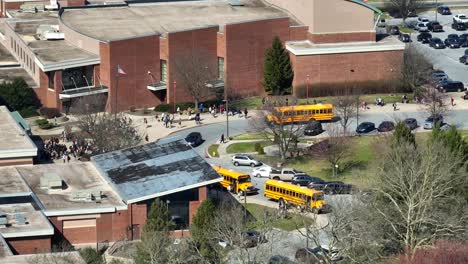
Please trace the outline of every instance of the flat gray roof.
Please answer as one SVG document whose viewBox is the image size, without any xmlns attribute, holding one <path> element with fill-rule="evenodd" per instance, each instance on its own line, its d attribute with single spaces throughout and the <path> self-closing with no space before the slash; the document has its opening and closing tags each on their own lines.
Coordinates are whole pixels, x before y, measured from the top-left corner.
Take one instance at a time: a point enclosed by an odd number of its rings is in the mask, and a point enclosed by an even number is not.
<svg viewBox="0 0 468 264">
<path fill-rule="evenodd" d="M 26 224 L 22 225 L 17 224 L 13 224 L 4 228 L 0 228 L 0 234 L 5 238 L 25 237 L 36 236 L 54 235 L 54 230 L 48 220 L 41 211 L 36 211 L 33 206 L 29 203 L 20 203 L 18 204 L 4 204 L 0 205 L 0 213 L 8 214 L 7 215 L 9 219 L 15 219 L 15 214 L 19 213 L 23 215 L 26 219 Z"/>
<path fill-rule="evenodd" d="M 258 0 L 252 0 L 250 1 L 243 1 L 244 6 L 232 6 L 226 1 L 207 1 L 171 2 L 147 4 L 132 4 L 122 7 L 85 8 L 75 9 L 65 9 L 61 16 L 63 23 L 75 30 L 90 37 L 104 41 L 111 40 L 133 38 L 140 36 L 164 34 L 168 32 L 175 32 L 221 25 L 276 18 L 287 17 L 285 13 L 272 7 L 268 7 Z"/>
<path fill-rule="evenodd" d="M 8 158 L 29 157 L 33 157 L 37 156 L 37 147 L 25 132 L 20 126 L 14 119 L 6 106 L 0 106 L 0 158 Z"/>
<path fill-rule="evenodd" d="M 194 150 L 183 139 L 173 138 L 168 138 L 147 144 L 94 156 L 92 157 L 92 161 L 96 164 L 96 168 L 101 172 L 114 187 L 114 188 L 127 203 L 132 203 L 211 184 L 223 180 L 215 170 Z"/>
<path fill-rule="evenodd" d="M 17 171 L 15 167 L 0 167 L 0 197 L 9 197 L 29 195 L 30 194 L 30 190 L 28 186 L 22 178 L 18 171 Z"/>
<path fill-rule="evenodd" d="M 47 216 L 60 215 L 83 214 L 87 214 L 105 212 L 114 212 L 117 208 L 122 209 L 127 207 L 113 190 L 103 179 L 91 163 L 87 162 L 85 163 L 63 164 L 48 164 L 29 166 L 18 166 L 17 169 L 39 200 Z M 50 190 L 42 189 L 40 185 L 40 179 L 46 173 L 50 173 L 58 175 L 62 179 L 65 187 L 59 190 Z M 79 200 L 73 199 L 74 194 L 81 191 L 102 191 L 103 197 L 101 202 Z"/>
<path fill-rule="evenodd" d="M 87 65 L 95 64 L 99 63 L 99 56 L 76 47 L 63 40 L 40 40 L 36 38 L 36 30 L 41 25 L 58 25 L 58 15 L 56 11 L 41 12 L 32 14 L 30 13 L 21 13 L 17 11 L 10 11 L 14 18 L 6 22 L 21 38 L 31 50 L 39 61 L 39 66 L 45 71 L 67 68 L 66 65 L 71 63 Z"/>
</svg>

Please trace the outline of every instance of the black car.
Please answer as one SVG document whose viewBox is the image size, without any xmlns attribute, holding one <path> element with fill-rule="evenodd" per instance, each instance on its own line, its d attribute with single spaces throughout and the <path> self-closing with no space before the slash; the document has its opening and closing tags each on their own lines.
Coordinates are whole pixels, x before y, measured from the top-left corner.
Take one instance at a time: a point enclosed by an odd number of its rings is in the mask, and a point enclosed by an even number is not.
<svg viewBox="0 0 468 264">
<path fill-rule="evenodd" d="M 435 21 L 432 21 L 427 24 L 428 30 L 432 31 L 433 32 L 443 32 L 443 27 L 439 22 Z"/>
<path fill-rule="evenodd" d="M 459 38 L 463 41 L 468 39 L 468 34 L 466 33 L 459 35 Z"/>
<path fill-rule="evenodd" d="M 445 15 L 450 15 L 452 14 L 450 8 L 447 6 L 440 6 L 437 8 L 437 12 L 440 14 Z"/>
<path fill-rule="evenodd" d="M 468 39 L 460 39 L 461 43 L 461 47 L 468 47 Z"/>
<path fill-rule="evenodd" d="M 321 134 L 324 131 L 320 122 L 311 120 L 304 129 L 304 135 L 309 136 L 313 136 Z"/>
<path fill-rule="evenodd" d="M 299 176 L 294 176 L 291 182 L 292 184 L 297 185 L 303 186 L 307 186 L 311 183 L 324 183 L 325 181 L 320 178 L 307 175 L 297 175 Z"/>
<path fill-rule="evenodd" d="M 390 26 L 388 29 L 388 33 L 392 35 L 396 35 L 400 34 L 400 31 L 398 26 Z"/>
<path fill-rule="evenodd" d="M 417 41 L 422 42 L 424 44 L 429 43 L 429 42 L 432 38 L 432 37 L 431 33 L 425 32 L 423 32 L 418 35 L 417 36 Z"/>
<path fill-rule="evenodd" d="M 446 92 L 460 92 L 465 90 L 463 82 L 457 81 L 446 80 L 446 81 L 441 82 L 437 87 L 438 90 L 445 93 Z"/>
<path fill-rule="evenodd" d="M 444 42 L 444 44 L 448 47 L 453 49 L 454 48 L 460 48 L 461 44 L 461 42 L 459 38 L 458 37 L 456 38 L 447 38 Z"/>
<path fill-rule="evenodd" d="M 445 47 L 445 45 L 440 38 L 431 38 L 429 42 L 430 47 L 437 49 L 444 49 Z"/>
<path fill-rule="evenodd" d="M 468 55 L 468 50 L 467 48 L 464 52 L 464 55 Z"/>
<path fill-rule="evenodd" d="M 399 33 L 401 34 L 398 37 L 399 40 L 405 43 L 407 43 L 411 41 L 410 35 L 408 34 Z"/>
<path fill-rule="evenodd" d="M 344 182 L 336 181 L 332 181 L 330 182 L 315 182 L 311 183 L 307 186 L 308 188 L 316 190 L 321 191 L 325 194 L 331 194 L 329 195 L 336 194 L 350 194 L 352 189 L 352 185 L 343 183 Z"/>
<path fill-rule="evenodd" d="M 253 230 L 250 230 L 248 231 L 241 232 L 241 236 L 242 238 L 239 244 L 241 244 L 239 246 L 243 248 L 248 248 L 255 247 L 259 244 L 268 242 L 264 235 L 257 231 Z"/>
<path fill-rule="evenodd" d="M 408 118 L 404 120 L 404 123 L 407 128 L 411 130 L 413 130 L 417 128 L 418 126 L 417 120 L 414 118 Z"/>
<path fill-rule="evenodd" d="M 467 61 L 468 55 L 464 55 L 459 58 L 460 63 L 465 64 L 465 65 L 468 64 L 468 59 Z"/>
<path fill-rule="evenodd" d="M 377 127 L 378 132 L 388 132 L 394 130 L 395 126 L 394 122 L 390 121 L 383 121 L 378 127 L 378 129 Z"/>
<path fill-rule="evenodd" d="M 453 22 L 451 28 L 452 26 L 452 29 L 459 31 L 465 31 L 467 28 L 465 24 L 463 23 L 459 23 Z"/>
<path fill-rule="evenodd" d="M 356 131 L 358 134 L 367 133 L 371 132 L 375 130 L 375 124 L 371 122 L 364 122 L 360 124 L 359 125 L 356 130 Z"/>
<path fill-rule="evenodd" d="M 185 140 L 190 146 L 195 147 L 196 147 L 202 144 L 203 142 L 203 140 L 201 134 L 198 132 L 191 132 L 190 135 L 189 133 L 185 139 Z"/>
</svg>

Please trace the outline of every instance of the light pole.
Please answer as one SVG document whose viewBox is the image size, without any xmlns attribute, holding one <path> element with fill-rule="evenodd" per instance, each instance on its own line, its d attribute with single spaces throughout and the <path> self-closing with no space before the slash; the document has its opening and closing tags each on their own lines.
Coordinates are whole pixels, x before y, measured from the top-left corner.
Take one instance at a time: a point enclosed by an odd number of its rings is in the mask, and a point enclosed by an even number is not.
<svg viewBox="0 0 468 264">
<path fill-rule="evenodd" d="M 437 11 L 438 7 L 438 0 L 435 0 L 435 21 L 439 21 L 437 19 L 438 13 Z"/>
<path fill-rule="evenodd" d="M 176 82 L 174 79 L 173 86 L 173 102 L 174 100 L 173 105 L 173 112 L 175 115 L 176 111 Z"/>
<path fill-rule="evenodd" d="M 307 74 L 306 85 L 306 97 L 308 102 L 309 96 L 309 84 L 310 80 L 309 78 L 309 74 Z"/>
</svg>

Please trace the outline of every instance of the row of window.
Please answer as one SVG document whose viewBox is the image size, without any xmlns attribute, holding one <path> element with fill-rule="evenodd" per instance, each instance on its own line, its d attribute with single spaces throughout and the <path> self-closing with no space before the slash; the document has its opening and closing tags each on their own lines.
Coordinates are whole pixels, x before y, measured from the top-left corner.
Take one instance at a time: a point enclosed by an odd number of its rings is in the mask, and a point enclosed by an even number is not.
<svg viewBox="0 0 468 264">
<path fill-rule="evenodd" d="M 27 54 L 23 48 L 11 37 L 10 38 L 10 46 L 11 48 L 17 56 L 26 67 L 28 69 L 34 74 L 35 74 L 35 67 L 34 60 L 30 57 Z"/>
<path fill-rule="evenodd" d="M 285 111 L 284 114 L 284 116 L 291 116 L 306 115 L 325 114 L 330 114 L 333 112 L 331 108 L 329 109 L 324 109 L 306 110 L 289 111 Z"/>
<path fill-rule="evenodd" d="M 295 197 L 298 198 L 305 199 L 306 195 L 282 188 L 274 186 L 268 185 L 266 185 L 266 190 L 268 190 L 274 192 L 275 192 L 289 196 Z"/>
</svg>

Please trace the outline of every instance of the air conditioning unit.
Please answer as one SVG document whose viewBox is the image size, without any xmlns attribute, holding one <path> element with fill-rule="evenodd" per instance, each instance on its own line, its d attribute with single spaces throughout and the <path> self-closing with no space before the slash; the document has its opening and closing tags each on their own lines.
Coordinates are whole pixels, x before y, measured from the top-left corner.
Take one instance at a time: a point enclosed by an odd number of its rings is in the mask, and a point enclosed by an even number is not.
<svg viewBox="0 0 468 264">
<path fill-rule="evenodd" d="M 15 216 L 15 221 L 16 225 L 25 225 L 27 224 L 27 220 L 24 214 L 22 213 L 15 213 L 14 218 Z"/>
<path fill-rule="evenodd" d="M 59 32 L 59 26 L 57 25 L 39 25 L 39 26 L 36 30 L 36 35 L 38 39 L 43 40 L 60 40 L 64 39 L 64 33 Z"/>
<path fill-rule="evenodd" d="M 40 179 L 40 187 L 41 189 L 52 190 L 61 190 L 63 185 L 62 178 L 61 180 L 60 176 L 54 173 L 44 173 L 42 177 Z"/>
</svg>

